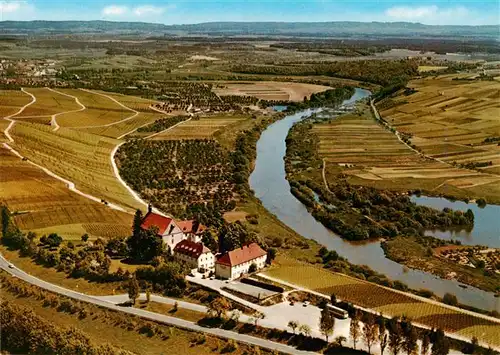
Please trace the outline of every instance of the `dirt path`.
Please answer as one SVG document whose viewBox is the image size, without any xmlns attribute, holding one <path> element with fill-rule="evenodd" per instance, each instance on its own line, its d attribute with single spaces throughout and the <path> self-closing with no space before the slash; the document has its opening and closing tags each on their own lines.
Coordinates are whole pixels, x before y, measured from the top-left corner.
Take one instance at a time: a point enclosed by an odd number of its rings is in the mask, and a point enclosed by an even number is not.
<svg viewBox="0 0 500 355">
<path fill-rule="evenodd" d="M 332 192 L 329 187 L 328 184 L 326 177 L 326 161 L 324 157 L 323 159 L 322 176 L 325 187 L 330 194 L 332 194 Z"/>
<path fill-rule="evenodd" d="M 92 128 L 107 127 L 112 126 L 121 123 L 125 122 L 134 118 L 139 115 L 140 112 L 128 107 L 110 96 L 96 92 L 86 89 L 80 89 L 80 90 L 107 98 L 114 102 L 120 106 L 133 113 L 132 115 L 122 120 L 115 122 L 114 122 L 107 124 L 101 125 L 85 126 L 73 127 L 71 128 L 78 129 Z"/>
<path fill-rule="evenodd" d="M 192 104 L 188 107 L 187 111 L 190 116 L 190 117 L 188 120 L 182 121 L 162 131 L 158 132 L 157 132 L 146 137 L 145 138 L 145 139 L 149 139 L 166 132 L 180 125 L 190 121 L 195 116 L 189 111 L 192 109 L 193 105 Z M 158 109 L 154 109 L 159 112 L 165 112 L 163 111 Z"/>
<path fill-rule="evenodd" d="M 15 113 L 4 117 L 5 120 L 10 121 L 10 123 L 6 129 L 4 130 L 4 134 L 10 142 L 14 142 L 13 138 L 10 136 L 9 132 L 15 123 L 16 121 L 11 118 L 14 117 L 20 114 L 28 107 L 33 104 L 37 102 L 37 101 L 36 97 L 32 94 L 21 88 L 21 91 L 30 96 L 31 96 L 32 100 L 32 101 L 22 107 Z"/>
<path fill-rule="evenodd" d="M 55 114 L 51 116 L 51 125 L 55 127 L 53 131 L 55 131 L 59 130 L 60 126 L 58 125 L 57 120 L 56 121 L 57 116 L 64 114 L 73 113 L 79 112 L 84 110 L 87 109 L 86 106 L 81 103 L 77 97 L 58 91 L 54 89 L 50 88 L 47 87 L 47 89 L 55 93 L 68 97 L 73 98 L 75 101 L 80 107 L 80 109 L 67 111 Z"/>
</svg>

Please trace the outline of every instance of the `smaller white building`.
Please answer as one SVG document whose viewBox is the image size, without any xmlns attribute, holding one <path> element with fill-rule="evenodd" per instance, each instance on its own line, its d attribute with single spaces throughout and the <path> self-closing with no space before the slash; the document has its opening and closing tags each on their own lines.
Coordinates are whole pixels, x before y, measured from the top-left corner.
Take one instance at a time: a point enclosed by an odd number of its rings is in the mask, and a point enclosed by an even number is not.
<svg viewBox="0 0 500 355">
<path fill-rule="evenodd" d="M 215 263 L 215 273 L 217 277 L 224 279 L 234 280 L 248 273 L 251 265 L 255 263 L 257 270 L 264 268 L 267 260 L 267 252 L 262 249 L 257 243 L 252 243 L 250 244 L 226 253 L 217 259 Z"/>
<path fill-rule="evenodd" d="M 215 263 L 215 257 L 213 253 L 205 246 L 201 243 L 197 243 L 190 240 L 183 240 L 176 245 L 174 249 L 174 258 L 187 264 L 193 269 L 199 270 L 203 272 L 208 271 L 213 271 Z"/>
</svg>

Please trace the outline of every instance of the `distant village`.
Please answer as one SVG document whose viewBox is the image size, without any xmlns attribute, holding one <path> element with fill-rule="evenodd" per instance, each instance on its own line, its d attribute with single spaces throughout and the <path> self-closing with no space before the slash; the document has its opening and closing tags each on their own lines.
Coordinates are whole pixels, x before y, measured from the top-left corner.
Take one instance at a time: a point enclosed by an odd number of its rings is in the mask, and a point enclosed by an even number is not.
<svg viewBox="0 0 500 355">
<path fill-rule="evenodd" d="M 500 274 L 500 249 L 499 249 L 476 246 L 474 247 L 461 247 L 445 249 L 439 253 L 439 256 L 447 260 L 447 261 L 474 268 L 478 268 L 495 273 Z"/>
</svg>

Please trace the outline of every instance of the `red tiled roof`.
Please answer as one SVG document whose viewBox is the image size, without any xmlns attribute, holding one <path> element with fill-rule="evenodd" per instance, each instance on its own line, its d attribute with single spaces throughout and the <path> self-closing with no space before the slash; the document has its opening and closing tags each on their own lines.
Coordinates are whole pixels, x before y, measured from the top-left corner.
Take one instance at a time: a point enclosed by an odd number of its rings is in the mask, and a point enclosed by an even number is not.
<svg viewBox="0 0 500 355">
<path fill-rule="evenodd" d="M 210 250 L 205 246 L 201 243 L 196 243 L 188 240 L 184 240 L 180 242 L 174 247 L 174 254 L 180 253 L 191 257 L 197 259 L 202 254 L 210 252 Z"/>
<path fill-rule="evenodd" d="M 252 243 L 250 244 L 226 253 L 217 260 L 216 263 L 227 265 L 232 267 L 255 259 L 263 256 L 267 254 L 257 243 Z"/>
<path fill-rule="evenodd" d="M 194 220 L 187 220 L 185 221 L 178 221 L 177 224 L 181 230 L 185 233 L 187 233 L 200 234 L 208 228 L 202 224 L 198 223 Z"/>
<path fill-rule="evenodd" d="M 141 228 L 145 229 L 149 229 L 150 227 L 154 226 L 158 227 L 159 230 L 159 234 L 163 235 L 172 222 L 172 218 L 167 217 L 150 212 L 145 216 L 141 225 Z"/>
</svg>

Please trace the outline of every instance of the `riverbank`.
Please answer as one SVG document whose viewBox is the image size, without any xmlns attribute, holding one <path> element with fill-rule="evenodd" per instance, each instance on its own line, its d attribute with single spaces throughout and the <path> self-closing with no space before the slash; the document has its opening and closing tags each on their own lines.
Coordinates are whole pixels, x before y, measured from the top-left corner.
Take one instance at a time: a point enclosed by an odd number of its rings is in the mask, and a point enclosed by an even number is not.
<svg viewBox="0 0 500 355">
<path fill-rule="evenodd" d="M 445 279 L 456 280 L 464 284 L 470 285 L 489 292 L 500 292 L 500 275 L 493 271 L 489 271 L 484 267 L 479 267 L 463 265 L 449 261 L 441 256 L 441 253 L 436 250 L 440 247 L 434 247 L 431 242 L 427 242 L 425 237 L 397 237 L 383 242 L 382 244 L 386 257 L 394 261 L 413 269 L 417 269 L 431 273 Z"/>
<path fill-rule="evenodd" d="M 500 308 L 492 294 L 475 288 L 463 289 L 457 281 L 438 279 L 433 275 L 415 270 L 410 270 L 395 262 L 386 258 L 379 242 L 359 243 L 353 244 L 341 239 L 314 219 L 303 204 L 296 199 L 291 193 L 283 162 L 286 151 L 285 139 L 290 128 L 305 117 L 322 110 L 307 110 L 296 114 L 290 115 L 268 127 L 262 134 L 257 144 L 257 158 L 254 171 L 250 177 L 250 186 L 254 191 L 257 198 L 261 201 L 263 206 L 283 224 L 305 238 L 312 239 L 329 250 L 336 251 L 338 255 L 347 258 L 352 265 L 367 265 L 378 275 L 385 275 L 394 282 L 399 284 L 406 283 L 411 289 L 431 289 L 438 295 L 442 297 L 445 293 L 452 293 L 456 295 L 460 303 L 490 310 Z M 294 247 L 289 250 L 285 239 L 283 252 L 295 258 L 317 263 L 322 261 L 318 253 L 312 252 L 307 245 L 313 246 L 311 241 L 305 244 L 302 250 Z M 319 159 L 317 168 L 308 169 L 307 174 L 314 175 L 323 183 L 321 172 L 323 162 Z M 370 93 L 357 89 L 354 97 L 343 104 L 350 105 L 359 99 L 367 97 Z M 362 273 L 367 267 L 357 267 L 355 272 Z M 329 168 L 334 164 L 329 164 L 326 169 L 329 177 Z M 325 116 L 324 112 L 317 115 Z"/>
</svg>

